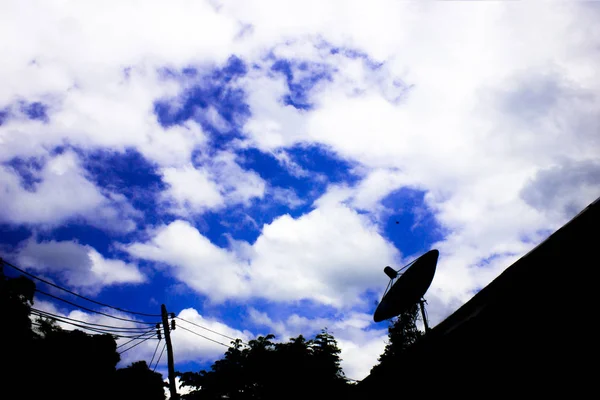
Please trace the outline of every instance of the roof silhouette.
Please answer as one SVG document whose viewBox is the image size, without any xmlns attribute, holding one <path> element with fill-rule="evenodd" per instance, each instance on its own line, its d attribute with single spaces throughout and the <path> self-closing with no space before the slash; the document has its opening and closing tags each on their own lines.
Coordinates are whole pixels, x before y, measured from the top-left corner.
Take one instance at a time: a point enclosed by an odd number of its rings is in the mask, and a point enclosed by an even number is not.
<svg viewBox="0 0 600 400">
<path fill-rule="evenodd" d="M 396 364 L 369 376 L 359 383 L 358 397 L 398 395 L 398 382 L 403 382 L 401 394 L 483 395 L 500 392 L 536 395 L 566 393 L 571 397 L 578 393 L 582 394 L 593 388 L 592 367 L 594 359 L 591 353 L 593 325 L 597 309 L 592 298 L 596 288 L 595 271 L 599 264 L 597 252 L 600 247 L 600 203 L 597 199 L 565 225 L 513 264 L 460 308 L 436 326 L 407 352 Z"/>
</svg>

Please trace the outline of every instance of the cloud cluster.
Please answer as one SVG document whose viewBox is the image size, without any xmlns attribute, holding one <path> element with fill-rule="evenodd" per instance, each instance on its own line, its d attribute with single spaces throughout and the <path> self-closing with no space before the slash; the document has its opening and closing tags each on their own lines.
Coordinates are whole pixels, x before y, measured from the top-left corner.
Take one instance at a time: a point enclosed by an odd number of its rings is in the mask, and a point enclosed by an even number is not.
<svg viewBox="0 0 600 400">
<path fill-rule="evenodd" d="M 328 10 L 319 7 L 299 23 L 295 17 L 303 12 L 293 7 L 280 10 L 281 18 L 267 20 L 260 10 L 243 9 L 246 18 L 262 18 L 256 29 L 256 40 L 270 41 L 273 37 L 296 37 L 275 48 L 274 55 L 305 61 L 291 64 L 293 74 L 305 75 L 302 65 L 328 64 L 335 73 L 312 88 L 307 99 L 314 106 L 308 112 L 281 101 L 292 89 L 281 76 L 256 73 L 247 78 L 248 101 L 253 113 L 245 126 L 250 141 L 261 149 L 273 151 L 306 142 L 324 145 L 342 157 L 359 162 L 365 169 L 365 178 L 354 187 L 331 187 L 325 198 L 377 214 L 381 209 L 380 199 L 405 186 L 427 192 L 425 205 L 435 214 L 437 222 L 451 234 L 435 246 L 441 248 L 440 268 L 431 288 L 432 303 L 441 306 L 433 313 L 437 322 L 498 274 L 510 261 L 544 237 L 538 233 L 554 230 L 600 194 L 595 165 L 600 153 L 598 139 L 600 111 L 597 40 L 592 38 L 591 15 L 598 15 L 598 7 L 560 4 L 542 10 L 532 5 L 498 4 L 416 4 L 389 2 L 366 9 L 346 4 L 331 25 Z M 491 274 L 485 259 L 499 255 L 503 257 Z M 344 49 L 348 43 L 364 52 L 346 56 Z M 329 45 L 316 45 L 321 38 Z M 548 213 L 550 203 L 557 213 Z"/>
<path fill-rule="evenodd" d="M 4 206 L 0 211 L 0 222 L 16 224 L 56 226 L 77 218 L 85 220 L 90 225 L 115 231 L 132 231 L 136 225 L 135 219 L 140 218 L 140 212 L 134 209 L 122 194 L 98 188 L 86 175 L 75 153 L 69 151 L 50 157 L 41 168 L 29 167 L 24 172 L 7 165 L 0 167 L 0 200 Z"/>
<path fill-rule="evenodd" d="M 262 227 L 262 232 L 253 245 L 243 242 L 233 243 L 230 249 L 221 248 L 213 244 L 194 227 L 183 220 L 178 220 L 155 230 L 148 241 L 125 245 L 124 249 L 134 257 L 169 265 L 178 279 L 215 302 L 221 302 L 227 299 L 242 299 L 257 297 L 279 301 L 294 301 L 308 299 L 324 304 L 344 308 L 364 304 L 361 294 L 367 289 L 375 289 L 381 285 L 380 266 L 395 265 L 399 260 L 400 256 L 395 248 L 383 238 L 374 223 L 350 208 L 338 204 L 319 207 L 296 219 L 286 215 L 276 218 L 273 222 Z"/>
<path fill-rule="evenodd" d="M 76 241 L 45 241 L 39 242 L 32 237 L 19 246 L 15 256 L 20 266 L 36 273 L 58 277 L 60 281 L 70 287 L 87 294 L 96 294 L 105 286 L 129 284 L 140 284 L 146 282 L 146 278 L 136 265 L 117 259 L 106 258 L 90 246 L 80 244 Z"/>
<path fill-rule="evenodd" d="M 236 162 L 234 154 L 227 152 L 221 152 L 216 155 L 205 160 L 196 160 L 198 167 L 194 167 L 191 163 L 178 167 L 168 167 L 161 170 L 162 176 L 168 188 L 163 195 L 164 201 L 171 205 L 170 210 L 176 214 L 183 215 L 201 213 L 207 210 L 216 210 L 232 204 L 247 204 L 253 200 L 263 198 L 267 187 L 266 183 L 256 172 L 243 170 Z"/>
<path fill-rule="evenodd" d="M 598 8 L 594 3 L 521 4 L 517 3 L 417 3 L 382 0 L 368 4 L 357 1 L 320 2 L 180 1 L 123 2 L 109 6 L 91 2 L 30 1 L 0 4 L 0 40 L 7 56 L 0 66 L 0 219 L 1 223 L 52 226 L 76 219 L 101 228 L 133 232 L 143 216 L 120 193 L 103 188 L 84 173 L 79 154 L 100 149 L 123 152 L 134 148 L 155 167 L 166 188 L 157 196 L 179 220 L 143 230 L 149 237 L 123 246 L 134 257 L 168 265 L 175 277 L 215 302 L 255 297 L 284 302 L 306 299 L 341 308 L 360 305 L 365 290 L 380 286 L 380 266 L 400 263 L 401 255 L 382 235 L 379 223 L 388 212 L 381 201 L 400 187 L 425 191 L 425 205 L 449 235 L 435 245 L 441 252 L 439 269 L 428 296 L 433 323 L 442 319 L 518 257 L 600 194 L 597 161 L 600 157 L 600 66 Z M 306 144 L 323 147 L 339 158 L 353 162 L 361 171 L 359 183 L 331 185 L 308 213 L 295 218 L 283 214 L 264 226 L 255 242 L 232 241 L 228 248 L 217 247 L 190 222 L 201 213 L 277 198 L 280 204 L 299 204 L 291 188 L 273 189 L 268 181 L 239 164 L 235 151 L 252 148 L 275 156 L 295 177 L 314 178 L 288 156 L 290 147 Z M 21 251 L 23 259 L 64 273 L 69 283 L 87 290 L 109 284 L 143 281 L 135 265 L 111 259 L 75 242 L 26 242 Z M 183 122 L 163 127 L 156 114 L 156 101 L 168 99 L 175 110 L 180 95 L 210 76 L 215 67 L 223 66 L 233 53 L 252 67 L 232 85 L 241 91 L 249 113 L 244 119 L 229 121 L 213 106 Z M 339 341 L 355 368 L 363 361 L 360 349 L 377 349 L 376 341 L 346 339 Z M 199 71 L 200 78 L 167 79 L 168 72 L 188 69 Z M 213 134 L 229 135 L 227 145 L 216 148 Z"/>
</svg>

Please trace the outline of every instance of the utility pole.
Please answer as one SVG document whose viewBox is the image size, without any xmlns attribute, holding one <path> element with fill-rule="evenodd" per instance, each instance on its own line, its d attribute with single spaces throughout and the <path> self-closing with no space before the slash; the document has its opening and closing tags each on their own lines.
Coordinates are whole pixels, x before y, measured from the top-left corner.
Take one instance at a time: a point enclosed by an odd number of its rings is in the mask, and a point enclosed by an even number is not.
<svg viewBox="0 0 600 400">
<path fill-rule="evenodd" d="M 171 339 L 170 334 L 170 329 L 168 319 L 168 315 L 166 307 L 163 303 L 161 309 L 163 328 L 166 344 L 167 353 L 168 359 L 168 373 L 170 396 L 170 400 L 179 400 L 179 397 L 177 393 L 176 387 L 174 367 L 174 362 Z"/>
</svg>

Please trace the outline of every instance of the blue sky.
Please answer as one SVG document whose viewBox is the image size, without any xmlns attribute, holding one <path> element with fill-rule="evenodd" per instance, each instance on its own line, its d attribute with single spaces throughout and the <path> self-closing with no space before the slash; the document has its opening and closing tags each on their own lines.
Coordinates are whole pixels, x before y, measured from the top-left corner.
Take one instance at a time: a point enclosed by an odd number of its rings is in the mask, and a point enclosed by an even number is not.
<svg viewBox="0 0 600 400">
<path fill-rule="evenodd" d="M 440 249 L 438 272 L 427 296 L 433 326 L 447 316 L 516 259 L 600 195 L 598 42 L 592 33 L 599 8 L 589 4 L 536 5 L 385 2 L 332 4 L 225 2 L 148 2 L 142 9 L 127 1 L 108 9 L 100 3 L 73 4 L 70 8 L 32 1 L 28 7 L 2 5 L 3 48 L 8 60 L 0 68 L 0 249 L 2 256 L 27 270 L 99 301 L 142 312 L 157 313 L 162 302 L 174 313 L 221 333 L 248 340 L 260 334 L 275 333 L 279 340 L 329 327 L 341 344 L 344 372 L 353 379 L 364 378 L 385 346 L 386 324 L 372 324 L 372 312 L 387 282 L 382 267 L 399 267 L 432 248 Z M 223 353 L 223 347 L 179 330 L 173 336 L 178 370 L 206 367 Z M 101 320 L 38 297 L 36 304 L 45 310 L 92 321 Z M 122 364 L 152 357 L 152 343 L 127 353 Z"/>
</svg>

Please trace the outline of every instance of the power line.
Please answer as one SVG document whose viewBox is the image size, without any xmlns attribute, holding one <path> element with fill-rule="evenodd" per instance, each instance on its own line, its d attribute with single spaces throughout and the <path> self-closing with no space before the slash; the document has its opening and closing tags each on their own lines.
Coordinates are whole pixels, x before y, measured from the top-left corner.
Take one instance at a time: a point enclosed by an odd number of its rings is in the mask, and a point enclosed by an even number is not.
<svg viewBox="0 0 600 400">
<path fill-rule="evenodd" d="M 36 292 L 40 293 L 66 303 L 84 310 L 102 315 L 112 318 L 120 320 L 129 322 L 133 322 L 139 324 L 155 325 L 157 323 L 155 322 L 137 321 L 132 319 L 128 319 L 119 317 L 105 313 L 82 306 L 65 299 L 59 297 L 40 290 L 36 288 Z"/>
<path fill-rule="evenodd" d="M 149 334 L 154 332 L 154 329 L 152 329 L 148 331 L 138 336 L 137 336 L 130 340 L 116 347 L 117 349 L 126 345 Z"/>
<path fill-rule="evenodd" d="M 148 340 L 153 338 L 156 335 L 151 336 L 146 338 L 145 338 L 139 342 L 126 349 L 119 352 L 120 355 L 133 348 L 143 343 Z"/>
<path fill-rule="evenodd" d="M 158 366 L 158 365 L 160 361 L 160 359 L 161 359 L 166 347 L 166 342 L 163 346 L 163 348 L 156 363 L 154 368 L 153 371 L 154 372 Z"/>
<path fill-rule="evenodd" d="M 104 328 L 108 328 L 112 330 L 119 331 L 125 331 L 129 332 L 138 331 L 146 331 L 148 327 L 123 327 L 107 325 L 93 323 L 89 322 L 62 316 L 45 311 L 34 308 L 31 308 L 31 312 L 32 311 L 46 315 L 50 317 L 59 318 L 66 320 L 84 324 L 95 327 Z"/>
<path fill-rule="evenodd" d="M 83 325 L 78 324 L 71 322 L 61 320 L 61 319 L 42 314 L 33 314 L 39 317 L 51 319 L 60 322 L 64 323 L 86 330 L 96 333 L 101 334 L 108 334 L 114 337 L 121 338 L 135 338 L 138 336 L 125 335 L 102 329 L 90 327 Z"/>
<path fill-rule="evenodd" d="M 10 263 L 5 260 L 0 258 L 0 262 L 1 262 L 26 275 L 56 288 L 64 291 L 70 294 L 101 306 L 111 308 L 121 312 L 137 315 L 151 317 L 160 317 L 160 314 L 151 314 L 139 312 L 131 311 L 127 310 L 104 303 L 94 300 L 62 287 L 44 279 L 36 276 Z"/>
<path fill-rule="evenodd" d="M 156 347 L 150 362 L 149 365 L 149 369 L 152 365 L 153 361 L 156 354 L 161 341 L 160 338 L 159 340 Z"/>
<path fill-rule="evenodd" d="M 224 334 L 218 332 L 200 325 L 193 322 L 189 321 L 177 316 L 176 318 L 182 321 L 190 324 L 216 334 L 224 337 L 229 339 L 233 341 L 237 340 L 237 339 Z M 243 344 L 248 344 L 246 343 L 242 341 Z"/>
<path fill-rule="evenodd" d="M 201 337 L 205 339 L 221 345 L 226 347 L 231 348 L 231 346 L 207 337 L 198 333 L 181 326 L 179 328 L 187 331 L 191 333 Z"/>
<path fill-rule="evenodd" d="M 128 334 L 134 334 L 137 332 L 118 330 L 120 329 L 108 328 L 102 328 L 92 327 L 87 325 L 74 323 L 64 319 L 60 317 L 54 316 L 48 314 L 36 312 L 35 311 L 31 313 L 39 317 L 47 318 L 63 323 L 71 325 L 98 333 L 105 333 L 114 336 L 122 338 L 131 338 L 136 337 L 131 335 L 125 335 Z"/>
</svg>

